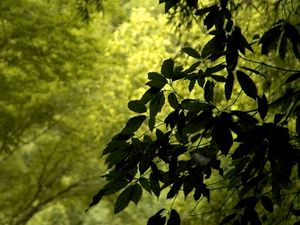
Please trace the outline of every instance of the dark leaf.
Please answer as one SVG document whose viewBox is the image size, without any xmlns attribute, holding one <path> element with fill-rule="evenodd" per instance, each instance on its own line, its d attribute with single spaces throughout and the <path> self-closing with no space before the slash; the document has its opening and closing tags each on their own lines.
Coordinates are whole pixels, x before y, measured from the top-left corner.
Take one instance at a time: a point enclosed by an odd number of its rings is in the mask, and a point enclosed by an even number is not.
<svg viewBox="0 0 300 225">
<path fill-rule="evenodd" d="M 268 110 L 268 102 L 266 97 L 263 93 L 262 97 L 259 97 L 259 95 L 257 99 L 258 107 L 258 111 L 259 113 L 261 118 L 264 119 L 267 114 Z"/>
<path fill-rule="evenodd" d="M 162 89 L 165 85 L 166 83 L 167 85 L 167 81 L 166 78 L 159 74 L 160 73 L 151 72 L 149 73 L 148 74 L 148 79 L 151 80 L 147 82 L 146 85 L 159 89 Z"/>
<path fill-rule="evenodd" d="M 300 225 L 300 221 L 298 221 L 293 224 L 294 225 Z"/>
<path fill-rule="evenodd" d="M 127 187 L 124 191 L 123 189 L 123 191 L 118 197 L 115 204 L 114 213 L 116 214 L 120 212 L 125 209 L 128 205 L 132 198 L 132 186 Z"/>
<path fill-rule="evenodd" d="M 186 53 L 188 55 L 194 58 L 198 59 L 202 58 L 201 57 L 200 53 L 196 50 L 192 48 L 188 47 L 186 47 L 181 50 Z"/>
<path fill-rule="evenodd" d="M 187 0 L 187 3 L 190 8 L 197 8 L 198 0 Z"/>
<path fill-rule="evenodd" d="M 214 73 L 221 71 L 225 68 L 226 68 L 226 65 L 222 63 L 220 64 L 219 64 L 215 66 L 207 68 L 204 73 L 205 76 L 208 76 Z"/>
<path fill-rule="evenodd" d="M 86 211 L 90 208 L 98 204 L 101 200 L 105 194 L 107 190 L 105 189 L 101 189 L 97 194 L 93 196 L 92 201 L 89 205 L 88 209 Z"/>
<path fill-rule="evenodd" d="M 300 209 L 293 209 L 292 212 L 295 216 L 300 216 Z"/>
<path fill-rule="evenodd" d="M 160 89 L 153 87 L 152 87 L 146 91 L 141 98 L 140 101 L 142 104 L 146 104 L 154 98 L 157 94 L 158 93 L 160 92 Z"/>
<path fill-rule="evenodd" d="M 279 47 L 279 55 L 282 60 L 284 60 L 287 52 L 287 38 L 285 34 L 283 33 L 282 32 L 281 37 Z M 281 31 L 283 32 L 285 31 Z"/>
<path fill-rule="evenodd" d="M 230 71 L 228 71 L 228 74 L 226 79 L 225 88 L 225 96 L 227 101 L 229 101 L 231 97 L 232 93 L 234 80 L 234 76 L 232 72 Z"/>
<path fill-rule="evenodd" d="M 246 70 L 250 72 L 264 77 L 265 78 L 266 78 L 265 75 L 264 75 L 258 71 L 254 69 L 248 67 L 242 66 L 241 68 Z"/>
<path fill-rule="evenodd" d="M 142 189 L 140 185 L 139 184 L 135 184 L 130 188 L 132 188 L 132 192 L 131 201 L 135 203 L 137 205 L 140 200 L 142 196 Z"/>
<path fill-rule="evenodd" d="M 190 99 L 185 99 L 181 102 L 183 109 L 185 109 L 191 111 L 204 111 L 213 109 L 213 106 L 205 102 L 201 102 L 196 100 Z"/>
<path fill-rule="evenodd" d="M 299 50 L 300 40 L 300 35 L 298 29 L 294 26 L 287 22 L 285 22 L 285 27 L 284 25 L 286 36 L 287 34 L 287 38 L 291 41 L 294 54 L 299 60 L 300 58 Z"/>
<path fill-rule="evenodd" d="M 177 109 L 179 104 L 178 105 L 178 101 L 175 93 L 173 92 L 171 92 L 168 96 L 168 101 L 169 103 L 172 108 Z"/>
<path fill-rule="evenodd" d="M 188 88 L 190 92 L 193 90 L 196 82 L 196 80 L 191 80 L 189 84 L 189 87 Z"/>
<path fill-rule="evenodd" d="M 172 186 L 170 190 L 167 195 L 167 199 L 173 198 L 178 192 L 183 182 L 182 183 L 182 179 L 180 179 L 176 181 Z"/>
<path fill-rule="evenodd" d="M 257 198 L 254 196 L 250 197 L 248 197 L 239 201 L 234 208 L 237 209 L 245 208 L 246 207 L 250 209 L 254 208 L 257 202 Z"/>
<path fill-rule="evenodd" d="M 263 206 L 267 211 L 272 212 L 274 211 L 273 204 L 272 200 L 268 197 L 266 196 L 262 196 L 260 199 Z"/>
<path fill-rule="evenodd" d="M 148 121 L 148 126 L 150 131 L 152 132 L 155 126 L 156 119 L 154 118 L 156 117 L 151 116 Z"/>
<path fill-rule="evenodd" d="M 184 73 L 188 73 L 186 74 L 194 72 L 198 67 L 201 63 L 202 62 L 198 61 L 194 63 L 189 67 L 191 68 L 188 68 L 188 69 L 184 71 Z"/>
<path fill-rule="evenodd" d="M 150 178 L 150 186 L 153 193 L 158 197 L 159 197 L 161 189 L 159 183 L 158 178 L 157 178 L 152 174 L 154 173 L 151 173 Z"/>
<path fill-rule="evenodd" d="M 220 36 L 216 36 L 211 39 L 211 40 L 207 42 L 205 46 L 203 47 L 202 52 L 201 54 L 202 58 L 208 58 L 212 60 L 215 60 L 220 57 L 223 53 L 225 45 L 224 46 L 225 38 L 226 37 Z"/>
<path fill-rule="evenodd" d="M 230 129 L 224 126 L 216 126 L 215 132 L 216 141 L 219 148 L 224 155 L 227 155 L 233 143 L 233 138 Z"/>
<path fill-rule="evenodd" d="M 216 81 L 219 82 L 226 82 L 226 78 L 224 76 L 216 75 L 211 75 L 211 78 Z"/>
<path fill-rule="evenodd" d="M 147 109 L 145 105 L 140 102 L 142 101 L 136 100 L 132 100 L 134 101 L 129 101 L 128 104 L 128 108 L 132 111 L 138 113 L 143 113 L 147 111 Z"/>
<path fill-rule="evenodd" d="M 208 80 L 207 80 L 205 84 L 204 91 L 204 95 L 205 101 L 210 102 L 212 102 L 214 97 L 214 83 Z"/>
<path fill-rule="evenodd" d="M 235 218 L 237 214 L 236 213 L 232 213 L 234 214 L 231 214 L 225 217 L 220 224 L 221 225 L 227 224 L 228 223 Z"/>
<path fill-rule="evenodd" d="M 140 177 L 139 182 L 143 188 L 144 189 L 148 192 L 151 193 L 151 190 L 150 183 L 147 179 L 143 178 L 141 178 Z"/>
<path fill-rule="evenodd" d="M 298 113 L 296 120 L 296 131 L 299 137 L 300 137 L 300 113 Z"/>
<path fill-rule="evenodd" d="M 217 8 L 217 5 L 212 5 L 214 6 L 207 7 L 200 9 L 198 9 L 195 13 L 195 15 L 200 16 L 202 16 L 211 11 L 212 9 Z"/>
<path fill-rule="evenodd" d="M 121 132 L 121 134 L 126 134 L 131 135 L 140 128 L 140 127 L 143 123 L 144 121 L 147 117 L 144 115 L 140 115 L 138 116 L 137 116 L 130 118 L 126 124 L 124 129 Z"/>
<path fill-rule="evenodd" d="M 181 223 L 181 219 L 179 214 L 176 210 L 172 209 L 170 213 L 169 219 L 168 220 L 167 225 L 180 225 Z"/>
<path fill-rule="evenodd" d="M 168 78 L 172 78 L 174 69 L 174 63 L 173 59 L 169 58 L 169 59 L 164 60 L 163 64 L 161 68 L 161 73 L 164 77 Z"/>
<path fill-rule="evenodd" d="M 152 99 L 149 106 L 150 110 L 150 117 L 154 117 L 156 116 L 158 112 L 160 112 L 165 102 L 165 99 L 164 94 L 165 93 L 161 92 L 159 93 L 155 96 L 156 97 Z"/>
<path fill-rule="evenodd" d="M 288 78 L 285 83 L 286 83 L 286 84 L 294 81 L 300 78 L 300 72 L 297 72 L 295 73 L 288 77 Z"/>
<path fill-rule="evenodd" d="M 257 95 L 257 89 L 255 84 L 251 78 L 248 75 L 241 71 L 237 71 L 237 78 L 240 85 L 242 89 L 245 93 L 247 95 L 252 98 L 256 99 Z"/>
<path fill-rule="evenodd" d="M 183 181 L 183 190 L 185 198 L 189 195 L 194 188 L 195 184 L 195 180 L 190 176 L 188 176 L 184 178 Z"/>
<path fill-rule="evenodd" d="M 166 220 L 166 216 L 162 216 L 161 213 L 165 210 L 163 209 L 160 210 L 153 216 L 148 219 L 147 224 L 148 225 L 165 225 Z"/>
</svg>

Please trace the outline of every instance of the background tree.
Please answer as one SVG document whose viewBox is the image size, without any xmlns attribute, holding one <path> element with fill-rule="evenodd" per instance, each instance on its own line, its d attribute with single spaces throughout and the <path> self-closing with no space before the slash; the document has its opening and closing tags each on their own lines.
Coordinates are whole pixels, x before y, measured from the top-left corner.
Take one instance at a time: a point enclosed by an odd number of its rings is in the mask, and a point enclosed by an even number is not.
<svg viewBox="0 0 300 225">
<path fill-rule="evenodd" d="M 166 198 L 174 201 L 181 194 L 187 199 L 190 195 L 197 203 L 204 197 L 210 202 L 213 190 L 227 189 L 232 193 L 221 203 L 218 211 L 226 206 L 229 212 L 225 212 L 226 217 L 220 218 L 221 224 L 231 223 L 236 224 L 268 224 L 279 223 L 297 224 L 299 186 L 297 174 L 299 163 L 299 72 L 297 67 L 299 60 L 299 4 L 295 2 L 288 3 L 284 1 L 266 2 L 223 1 L 218 2 L 178 1 L 159 1 L 165 4 L 165 12 L 170 12 L 173 20 L 179 20 L 179 25 L 184 24 L 190 25 L 193 18 L 201 18 L 210 37 L 209 41 L 200 50 L 189 47 L 183 48 L 183 52 L 195 60 L 190 66 L 184 67 L 178 62 L 170 58 L 163 61 L 160 72 L 148 72 L 148 90 L 137 100 L 133 100 L 128 103 L 128 108 L 139 115 L 130 118 L 121 132 L 114 136 L 103 152 L 109 171 L 106 176 L 107 182 L 93 199 L 90 206 L 97 204 L 103 197 L 119 192 L 114 211 L 118 213 L 126 208 L 131 201 L 138 205 L 144 190 L 159 197 L 166 192 Z M 258 25 L 250 22 L 248 28 L 251 35 L 252 29 L 258 32 L 250 43 L 246 28 L 241 26 L 239 18 L 251 15 L 255 15 L 254 11 L 265 13 L 265 10 L 275 10 L 281 18 L 273 18 L 267 14 L 263 22 L 270 27 L 262 31 L 254 28 Z M 173 207 L 160 210 L 148 220 L 148 224 L 180 224 L 181 218 L 177 211 Z M 188 97 L 175 87 L 181 82 L 196 97 Z M 219 181 L 212 182 L 217 176 Z"/>
</svg>

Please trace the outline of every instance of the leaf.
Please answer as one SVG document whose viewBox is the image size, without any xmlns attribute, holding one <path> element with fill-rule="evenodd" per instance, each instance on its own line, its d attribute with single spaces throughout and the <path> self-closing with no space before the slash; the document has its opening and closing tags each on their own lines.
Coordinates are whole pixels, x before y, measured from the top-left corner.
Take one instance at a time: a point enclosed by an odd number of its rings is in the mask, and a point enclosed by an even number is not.
<svg viewBox="0 0 300 225">
<path fill-rule="evenodd" d="M 252 197 L 248 197 L 239 201 L 234 208 L 237 209 L 245 208 L 246 207 L 250 209 L 250 208 L 254 208 L 257 202 L 257 198 L 254 196 L 250 196 Z"/>
<path fill-rule="evenodd" d="M 227 155 L 233 143 L 233 138 L 230 129 L 222 125 L 220 126 L 216 126 L 215 132 L 216 141 L 219 148 L 224 155 Z"/>
<path fill-rule="evenodd" d="M 169 58 L 169 59 L 164 60 L 163 64 L 161 68 L 161 73 L 164 77 L 168 78 L 172 78 L 174 69 L 174 63 L 173 59 Z"/>
<path fill-rule="evenodd" d="M 221 225 L 227 224 L 228 223 L 233 219 L 235 218 L 237 214 L 236 213 L 232 213 L 234 214 L 231 214 L 225 217 L 220 224 Z"/>
<path fill-rule="evenodd" d="M 299 137 L 300 137 L 300 113 L 298 113 L 296 120 L 296 131 Z"/>
<path fill-rule="evenodd" d="M 208 80 L 207 80 L 205 84 L 204 91 L 204 95 L 205 101 L 210 102 L 212 102 L 214 97 L 214 83 Z"/>
<path fill-rule="evenodd" d="M 153 216 L 148 219 L 147 224 L 148 225 L 165 225 L 166 217 L 167 216 L 161 216 L 161 213 L 166 209 L 162 209 L 160 210 Z"/>
<path fill-rule="evenodd" d="M 264 93 L 261 98 L 260 96 L 259 98 L 259 95 L 257 99 L 258 107 L 258 111 L 260 115 L 261 119 L 264 119 L 267 114 L 268 110 L 268 102 L 266 97 Z"/>
<path fill-rule="evenodd" d="M 211 11 L 212 9 L 217 8 L 217 5 L 212 5 L 214 6 L 206 7 L 202 8 L 197 10 L 195 13 L 195 15 L 200 16 L 202 16 Z"/>
<path fill-rule="evenodd" d="M 225 45 L 224 43 L 225 41 L 225 36 L 218 35 L 218 36 L 213 37 L 212 39 L 208 41 L 204 47 L 203 46 L 202 52 L 201 54 L 202 58 L 208 58 L 212 60 L 215 60 L 220 57 L 223 53 Z"/>
<path fill-rule="evenodd" d="M 165 102 L 165 99 L 164 94 L 162 91 L 158 93 L 155 98 L 152 99 L 149 106 L 150 110 L 150 117 L 154 117 L 153 118 L 158 114 L 156 113 L 160 112 Z"/>
<path fill-rule="evenodd" d="M 260 199 L 263 206 L 267 211 L 272 212 L 274 211 L 273 204 L 272 200 L 268 197 L 266 196 L 262 196 Z"/>
<path fill-rule="evenodd" d="M 168 101 L 170 105 L 172 108 L 177 109 L 179 104 L 175 93 L 173 92 L 171 92 L 168 96 Z"/>
<path fill-rule="evenodd" d="M 168 83 L 166 78 L 159 74 L 160 73 L 151 72 L 149 73 L 148 74 L 148 79 L 151 80 L 147 82 L 146 85 L 159 89 L 162 89 L 165 85 L 166 84 Z"/>
<path fill-rule="evenodd" d="M 250 72 L 261 76 L 265 78 L 266 79 L 265 75 L 264 75 L 258 71 L 254 69 L 248 67 L 242 66 L 243 67 L 239 67 L 246 70 Z"/>
<path fill-rule="evenodd" d="M 148 192 L 151 193 L 151 191 L 150 182 L 146 179 L 142 177 L 142 178 L 139 179 L 139 182 L 143 188 L 144 189 Z"/>
<path fill-rule="evenodd" d="M 145 105 L 140 102 L 142 101 L 136 100 L 132 100 L 134 101 L 129 101 L 128 104 L 128 108 L 132 111 L 138 113 L 143 113 L 147 111 L 147 109 Z"/>
<path fill-rule="evenodd" d="M 227 101 L 229 101 L 231 97 L 233 88 L 234 78 L 233 73 L 230 71 L 228 71 L 228 73 L 225 85 L 225 96 Z"/>
<path fill-rule="evenodd" d="M 170 213 L 169 219 L 168 220 L 167 225 L 180 225 L 181 223 L 181 219 L 179 214 L 176 210 L 172 209 Z"/>
<path fill-rule="evenodd" d="M 130 118 L 126 124 L 124 129 L 121 132 L 121 134 L 131 135 L 140 128 L 140 127 L 143 123 L 144 121 L 147 117 L 144 115 L 141 115 L 137 116 Z"/>
<path fill-rule="evenodd" d="M 284 60 L 287 52 L 287 38 L 283 30 L 282 32 L 279 46 L 279 55 L 282 60 Z"/>
<path fill-rule="evenodd" d="M 123 189 L 123 191 L 118 197 L 115 204 L 114 213 L 116 214 L 120 212 L 126 208 L 131 200 L 132 196 L 132 186 L 127 187 L 124 191 Z"/>
<path fill-rule="evenodd" d="M 300 216 L 300 209 L 293 209 L 292 212 L 295 216 Z"/>
<path fill-rule="evenodd" d="M 202 58 L 201 57 L 200 53 L 196 50 L 192 48 L 188 47 L 185 47 L 181 50 L 184 52 L 188 55 L 194 58 L 198 59 Z"/>
<path fill-rule="evenodd" d="M 189 195 L 194 188 L 195 184 L 195 180 L 190 176 L 186 176 L 188 177 L 184 177 L 183 182 L 183 190 L 185 198 Z"/>
<path fill-rule="evenodd" d="M 98 204 L 101 200 L 105 194 L 107 190 L 105 189 L 101 189 L 97 194 L 93 196 L 92 201 L 89 205 L 87 210 L 86 208 L 86 213 L 88 210 L 88 209 Z"/>
<path fill-rule="evenodd" d="M 216 75 L 211 75 L 211 78 L 216 81 L 219 82 L 226 82 L 226 78 L 224 76 Z"/>
<path fill-rule="evenodd" d="M 146 104 L 154 98 L 157 94 L 158 93 L 160 92 L 160 89 L 153 87 L 152 87 L 146 91 L 141 98 L 140 101 L 142 104 Z"/>
<path fill-rule="evenodd" d="M 295 73 L 288 77 L 288 78 L 285 83 L 286 83 L 286 84 L 294 81 L 300 78 L 300 72 L 297 72 Z"/>
<path fill-rule="evenodd" d="M 181 103 L 181 104 L 184 110 L 185 109 L 191 111 L 204 111 L 213 109 L 213 106 L 205 102 L 201 102 L 196 100 L 190 99 L 184 99 Z"/>
<path fill-rule="evenodd" d="M 238 71 L 236 72 L 238 81 L 242 89 L 245 93 L 245 94 L 254 99 L 256 99 L 257 95 L 257 89 L 255 84 L 251 78 L 248 75 L 241 71 Z"/>
<path fill-rule="evenodd" d="M 198 61 L 194 63 L 189 67 L 189 68 L 184 71 L 184 73 L 188 73 L 186 74 L 194 72 L 198 67 L 201 63 L 202 62 Z"/>
<path fill-rule="evenodd" d="M 151 189 L 156 196 L 159 197 L 161 190 L 158 179 L 156 178 L 155 177 L 152 172 L 150 175 L 150 185 Z"/>
<path fill-rule="evenodd" d="M 176 181 L 172 186 L 170 190 L 167 195 L 167 199 L 173 198 L 178 192 L 183 182 L 182 179 L 180 179 Z"/>
</svg>

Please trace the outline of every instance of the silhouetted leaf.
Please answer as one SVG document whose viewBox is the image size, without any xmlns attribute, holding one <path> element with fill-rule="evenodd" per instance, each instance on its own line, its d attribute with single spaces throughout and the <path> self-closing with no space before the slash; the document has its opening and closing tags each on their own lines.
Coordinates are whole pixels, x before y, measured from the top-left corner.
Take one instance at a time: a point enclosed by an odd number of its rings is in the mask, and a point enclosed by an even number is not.
<svg viewBox="0 0 300 225">
<path fill-rule="evenodd" d="M 227 155 L 233 143 L 233 138 L 230 129 L 226 127 L 221 125 L 222 126 L 216 126 L 215 132 L 216 137 L 216 141 L 219 148 L 224 155 Z"/>
<path fill-rule="evenodd" d="M 167 216 L 162 216 L 161 213 L 166 209 L 162 209 L 160 210 L 153 216 L 148 219 L 147 225 L 165 225 L 166 217 Z"/>
<path fill-rule="evenodd" d="M 266 79 L 265 75 L 264 75 L 260 72 L 254 69 L 248 67 L 242 66 L 243 67 L 239 67 L 246 70 L 252 73 L 254 73 L 263 77 Z"/>
<path fill-rule="evenodd" d="M 300 209 L 293 209 L 292 211 L 293 215 L 298 216 L 300 216 Z"/>
<path fill-rule="evenodd" d="M 257 95 L 257 89 L 255 84 L 251 78 L 248 75 L 241 71 L 237 71 L 237 78 L 242 89 L 245 93 L 247 95 L 252 98 L 256 99 Z"/>
<path fill-rule="evenodd" d="M 211 78 L 218 82 L 226 82 L 226 78 L 224 76 L 216 75 L 211 75 Z"/>
<path fill-rule="evenodd" d="M 172 78 L 174 69 L 174 63 L 173 59 L 169 58 L 169 59 L 164 60 L 163 64 L 161 68 L 161 73 L 164 77 L 168 78 Z"/>
<path fill-rule="evenodd" d="M 228 223 L 235 218 L 237 214 L 236 213 L 232 213 L 234 214 L 231 214 L 225 217 L 220 224 L 221 225 L 227 224 Z"/>
<path fill-rule="evenodd" d="M 167 199 L 173 198 L 178 192 L 183 182 L 182 179 L 178 179 L 172 186 L 170 190 L 167 195 Z"/>
<path fill-rule="evenodd" d="M 158 178 L 155 178 L 155 177 L 152 172 L 150 175 L 150 186 L 153 193 L 158 197 L 159 197 L 161 189 L 159 183 Z"/>
<path fill-rule="evenodd" d="M 152 99 L 149 106 L 150 110 L 150 117 L 154 117 L 156 116 L 158 112 L 160 112 L 165 102 L 165 99 L 164 94 L 165 93 L 161 92 L 159 93 L 155 96 L 156 97 Z"/>
<path fill-rule="evenodd" d="M 168 220 L 167 225 L 180 225 L 181 223 L 181 219 L 179 214 L 176 210 L 172 209 L 170 213 L 169 219 Z"/>
<path fill-rule="evenodd" d="M 143 188 L 144 189 L 148 192 L 151 193 L 151 190 L 150 183 L 147 179 L 143 178 L 141 178 L 140 177 L 139 182 Z"/>
<path fill-rule="evenodd" d="M 186 0 L 189 7 L 192 8 L 197 8 L 198 0 Z"/>
<path fill-rule="evenodd" d="M 205 101 L 210 102 L 212 102 L 214 97 L 214 83 L 208 80 L 207 80 L 205 84 L 204 91 L 204 95 Z"/>
<path fill-rule="evenodd" d="M 130 118 L 126 124 L 124 129 L 121 132 L 121 134 L 126 134 L 131 135 L 140 128 L 140 127 L 143 123 L 144 121 L 147 117 L 144 115 L 140 115 L 138 116 L 137 116 Z"/>
<path fill-rule="evenodd" d="M 159 74 L 160 73 L 151 72 L 149 73 L 148 74 L 148 79 L 151 80 L 147 82 L 146 85 L 159 89 L 162 89 L 165 85 L 166 83 L 167 85 L 167 81 L 166 78 Z"/>
<path fill-rule="evenodd" d="M 129 101 L 128 104 L 128 108 L 132 111 L 138 113 L 143 113 L 147 111 L 147 109 L 145 105 L 140 102 L 142 101 L 136 100 L 132 100 L 134 101 Z"/>
<path fill-rule="evenodd" d="M 200 53 L 196 50 L 192 48 L 188 47 L 185 47 L 181 50 L 190 56 L 197 59 L 200 59 L 201 57 Z"/>
<path fill-rule="evenodd" d="M 273 204 L 272 200 L 268 197 L 266 196 L 262 196 L 260 199 L 263 206 L 267 211 L 272 212 L 274 211 Z"/>
<path fill-rule="evenodd" d="M 125 209 L 128 205 L 132 198 L 132 192 L 133 194 L 132 186 L 128 186 L 125 190 L 124 189 L 118 197 L 115 204 L 114 213 L 116 214 L 120 212 Z"/>
<path fill-rule="evenodd" d="M 97 194 L 93 196 L 92 201 L 89 205 L 88 209 L 87 208 L 86 210 L 87 212 L 89 208 L 90 208 L 98 204 L 101 200 L 105 194 L 107 190 L 105 189 L 101 189 Z"/>
<path fill-rule="evenodd" d="M 168 96 L 168 101 L 171 107 L 175 109 L 178 108 L 178 104 L 179 106 L 177 98 L 175 93 L 171 92 Z"/>
<path fill-rule="evenodd" d="M 140 200 L 142 196 L 142 189 L 140 185 L 139 184 L 135 184 L 130 188 L 132 188 L 132 192 L 131 201 L 135 203 L 137 205 Z"/>
<path fill-rule="evenodd" d="M 234 208 L 237 209 L 245 208 L 245 207 L 253 209 L 251 208 L 254 208 L 257 202 L 257 198 L 254 196 L 250 196 L 252 197 L 248 197 L 239 201 Z"/>
<path fill-rule="evenodd" d="M 183 109 L 185 109 L 191 111 L 204 111 L 213 109 L 213 106 L 205 102 L 201 102 L 196 100 L 190 99 L 185 99 L 181 102 Z"/>
<path fill-rule="evenodd" d="M 281 35 L 279 47 L 279 55 L 282 60 L 284 60 L 287 52 L 287 38 L 283 30 L 283 33 Z"/>
<path fill-rule="evenodd" d="M 225 96 L 227 101 L 229 101 L 231 97 L 232 93 L 234 80 L 234 76 L 232 72 L 230 71 L 228 71 L 228 74 L 226 79 L 225 88 Z"/>
<path fill-rule="evenodd" d="M 258 95 L 257 99 L 258 107 L 258 111 L 260 115 L 260 116 L 263 120 L 267 114 L 268 110 L 268 102 L 266 97 L 263 93 L 262 97 L 259 97 Z"/>
<path fill-rule="evenodd" d="M 285 83 L 286 83 L 286 84 L 294 81 L 300 78 L 300 72 L 297 72 L 289 76 Z"/>
<path fill-rule="evenodd" d="M 217 8 L 217 5 L 212 5 L 214 6 L 206 7 L 202 8 L 197 10 L 195 13 L 195 15 L 200 16 L 202 16 L 211 11 L 212 9 Z"/>
</svg>

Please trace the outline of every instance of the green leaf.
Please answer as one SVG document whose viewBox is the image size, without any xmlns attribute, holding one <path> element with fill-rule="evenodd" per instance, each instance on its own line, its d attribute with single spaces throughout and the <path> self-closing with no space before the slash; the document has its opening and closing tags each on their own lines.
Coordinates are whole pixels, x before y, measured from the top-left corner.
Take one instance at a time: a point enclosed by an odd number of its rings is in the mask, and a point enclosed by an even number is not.
<svg viewBox="0 0 300 225">
<path fill-rule="evenodd" d="M 203 111 L 210 110 L 214 108 L 212 105 L 205 102 L 201 102 L 196 100 L 190 99 L 184 99 L 181 103 L 181 104 L 184 110 L 185 109 L 191 111 Z"/>
<path fill-rule="evenodd" d="M 165 102 L 165 99 L 164 94 L 162 91 L 158 93 L 155 97 L 155 98 L 152 99 L 149 106 L 150 110 L 150 117 L 152 117 L 152 118 L 156 116 L 158 112 L 160 112 Z"/>
<path fill-rule="evenodd" d="M 241 71 L 237 71 L 237 78 L 240 85 L 242 89 L 245 93 L 248 96 L 254 99 L 256 99 L 257 95 L 257 89 L 255 84 L 251 78 L 248 75 Z"/>
<path fill-rule="evenodd" d="M 141 178 L 140 177 L 139 182 L 143 188 L 144 189 L 148 192 L 151 193 L 151 190 L 150 183 L 147 179 L 143 178 Z"/>
<path fill-rule="evenodd" d="M 115 204 L 114 213 L 116 214 L 120 212 L 125 209 L 128 205 L 132 198 L 132 186 L 127 187 L 125 190 L 124 189 L 118 197 Z"/>
<path fill-rule="evenodd" d="M 151 72 L 149 73 L 148 74 L 148 79 L 151 80 L 147 82 L 146 85 L 160 89 L 162 89 L 165 85 L 166 84 L 168 83 L 166 78 L 159 74 L 160 73 Z"/>
<path fill-rule="evenodd" d="M 204 91 L 204 95 L 205 101 L 210 102 L 212 102 L 214 98 L 214 83 L 208 80 L 207 80 L 205 84 Z"/>
<path fill-rule="evenodd" d="M 267 211 L 272 212 L 274 211 L 273 204 L 272 200 L 268 197 L 266 196 L 262 196 L 260 199 L 263 206 Z"/>
<path fill-rule="evenodd" d="M 140 128 L 140 127 L 143 123 L 144 121 L 147 117 L 144 115 L 141 115 L 137 116 L 130 118 L 126 124 L 124 129 L 121 132 L 121 134 L 131 135 Z"/>
<path fill-rule="evenodd" d="M 181 223 L 181 219 L 179 214 L 176 210 L 172 209 L 170 213 L 169 219 L 168 220 L 167 225 L 180 225 Z"/>
<path fill-rule="evenodd" d="M 225 85 L 225 96 L 227 101 L 229 101 L 231 97 L 232 93 L 234 80 L 234 76 L 232 72 L 230 71 L 228 71 L 228 73 Z"/>
<path fill-rule="evenodd" d="M 168 78 L 172 78 L 173 76 L 174 67 L 174 63 L 173 59 L 169 58 L 169 59 L 164 60 L 163 64 L 161 68 L 161 73 L 164 77 Z"/>
<path fill-rule="evenodd" d="M 140 185 L 138 184 L 134 184 L 132 187 L 132 192 L 131 201 L 135 203 L 137 205 L 140 200 L 142 196 L 142 189 Z"/>
<path fill-rule="evenodd" d="M 220 224 L 221 225 L 227 224 L 228 223 L 235 218 L 237 214 L 236 213 L 232 213 L 234 214 L 231 214 L 225 217 Z"/>
<path fill-rule="evenodd" d="M 260 115 L 261 119 L 264 119 L 267 114 L 268 110 L 268 102 L 266 97 L 263 93 L 262 97 L 257 96 L 259 97 L 257 99 L 258 107 L 258 111 Z"/>
<path fill-rule="evenodd" d="M 173 92 L 171 92 L 168 96 L 168 101 L 170 105 L 172 108 L 177 109 L 179 104 L 175 93 Z"/>
<path fill-rule="evenodd" d="M 194 58 L 198 59 L 202 58 L 201 57 L 200 53 L 196 50 L 192 48 L 188 47 L 186 47 L 181 50 L 186 53 L 188 55 Z"/>
<path fill-rule="evenodd" d="M 160 210 L 153 216 L 148 219 L 147 224 L 148 225 L 165 225 L 166 217 L 167 216 L 162 216 L 161 213 L 166 209 L 162 209 Z"/>
<path fill-rule="evenodd" d="M 279 55 L 282 60 L 284 60 L 287 52 L 287 37 L 284 32 L 283 30 L 282 32 L 279 46 Z"/>
<path fill-rule="evenodd" d="M 136 100 L 132 100 L 134 101 L 129 101 L 128 104 L 128 108 L 132 111 L 138 113 L 143 113 L 147 111 L 147 109 L 145 105 L 140 102 L 142 101 Z"/>
<path fill-rule="evenodd" d="M 300 72 L 297 72 L 289 76 L 285 83 L 286 83 L 286 84 L 294 81 L 300 78 Z"/>
</svg>

